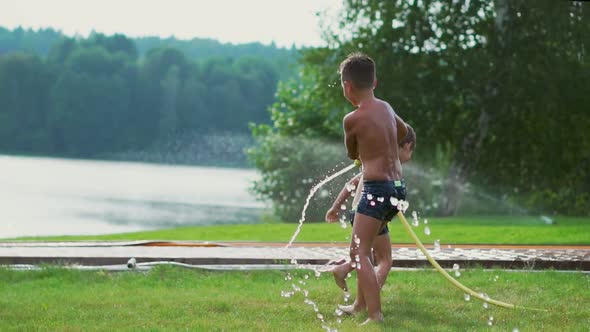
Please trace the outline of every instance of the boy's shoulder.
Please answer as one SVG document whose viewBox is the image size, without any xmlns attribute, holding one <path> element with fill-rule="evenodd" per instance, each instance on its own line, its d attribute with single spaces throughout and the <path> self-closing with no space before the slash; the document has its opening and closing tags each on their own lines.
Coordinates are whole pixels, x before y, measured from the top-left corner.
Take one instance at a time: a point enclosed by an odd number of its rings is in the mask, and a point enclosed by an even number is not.
<svg viewBox="0 0 590 332">
<path fill-rule="evenodd" d="M 350 131 L 354 125 L 355 121 L 355 117 L 354 112 L 355 114 L 356 110 L 354 111 L 349 113 L 344 116 L 343 121 L 343 125 L 346 132 Z"/>
</svg>

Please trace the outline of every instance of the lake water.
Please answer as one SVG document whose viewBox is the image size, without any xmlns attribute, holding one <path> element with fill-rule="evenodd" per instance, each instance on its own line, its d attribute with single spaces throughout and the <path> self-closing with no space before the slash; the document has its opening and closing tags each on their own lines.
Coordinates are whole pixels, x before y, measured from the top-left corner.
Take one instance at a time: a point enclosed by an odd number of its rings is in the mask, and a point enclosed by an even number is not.
<svg viewBox="0 0 590 332">
<path fill-rule="evenodd" d="M 0 238 L 24 236 L 100 234 L 167 228 L 181 226 L 232 223 L 254 223 L 259 221 L 262 211 L 267 207 L 256 199 L 248 190 L 252 182 L 260 176 L 255 170 L 183 166 L 173 166 L 139 163 L 75 160 L 67 159 L 0 156 Z"/>
</svg>

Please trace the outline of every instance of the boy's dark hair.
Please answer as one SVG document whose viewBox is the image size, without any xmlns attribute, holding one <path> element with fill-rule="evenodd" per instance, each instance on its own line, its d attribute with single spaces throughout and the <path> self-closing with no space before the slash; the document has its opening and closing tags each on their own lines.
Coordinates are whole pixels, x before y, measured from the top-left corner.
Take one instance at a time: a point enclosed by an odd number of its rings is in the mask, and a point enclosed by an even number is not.
<svg viewBox="0 0 590 332">
<path fill-rule="evenodd" d="M 412 144 L 411 145 L 411 150 L 414 150 L 416 145 L 416 135 L 414 129 L 408 124 L 406 124 L 408 131 L 405 137 L 399 143 L 399 145 L 400 147 L 408 143 Z"/>
<path fill-rule="evenodd" d="M 360 89 L 367 89 L 373 86 L 376 76 L 376 66 L 374 61 L 368 56 L 362 53 L 357 52 L 349 55 L 340 65 L 339 71 L 340 71 L 342 81 L 351 81 L 354 87 Z"/>
</svg>

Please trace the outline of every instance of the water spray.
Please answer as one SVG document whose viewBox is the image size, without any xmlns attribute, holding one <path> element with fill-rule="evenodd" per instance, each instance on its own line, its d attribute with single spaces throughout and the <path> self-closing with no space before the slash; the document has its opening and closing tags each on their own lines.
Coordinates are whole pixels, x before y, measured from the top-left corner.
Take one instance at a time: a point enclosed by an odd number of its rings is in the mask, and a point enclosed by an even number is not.
<svg viewBox="0 0 590 332">
<path fill-rule="evenodd" d="M 290 247 L 300 232 L 304 221 L 305 221 L 306 211 L 311 199 L 317 190 L 325 184 L 329 182 L 333 179 L 347 172 L 357 166 L 355 162 L 345 168 L 327 177 L 311 189 L 303 208 L 301 217 L 298 222 L 298 226 L 292 237 L 286 246 L 286 249 Z"/>
</svg>

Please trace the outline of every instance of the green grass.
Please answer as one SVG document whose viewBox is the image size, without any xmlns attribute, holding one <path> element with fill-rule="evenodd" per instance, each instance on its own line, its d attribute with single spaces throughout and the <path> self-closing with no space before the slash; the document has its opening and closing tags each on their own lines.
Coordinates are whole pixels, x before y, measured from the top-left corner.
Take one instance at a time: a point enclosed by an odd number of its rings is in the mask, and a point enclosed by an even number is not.
<svg viewBox="0 0 590 332">
<path fill-rule="evenodd" d="M 235 331 L 321 331 L 321 324 L 311 306 L 304 303 L 303 293 L 297 293 L 288 299 L 280 296 L 281 291 L 290 289 L 290 282 L 285 281 L 286 272 L 274 271 L 246 272 L 242 271 L 216 272 L 165 267 L 160 267 L 148 273 L 131 273 L 87 272 L 49 268 L 39 271 L 13 271 L 0 269 L 0 331 L 20 330 L 77 331 L 145 330 Z M 524 331 L 588 331 L 590 312 L 590 276 L 580 273 L 487 271 L 476 269 L 463 272 L 460 281 L 472 288 L 487 293 L 491 298 L 522 305 L 550 309 L 549 313 L 493 307 L 485 310 L 478 300 L 464 301 L 462 292 L 454 288 L 435 272 L 429 270 L 392 272 L 383 291 L 382 299 L 385 322 L 381 327 L 362 328 L 366 331 L 510 331 L 514 328 Z M 337 323 L 335 311 L 337 304 L 344 303 L 342 293 L 335 285 L 330 275 L 326 273 L 317 278 L 313 274 L 303 270 L 291 271 L 294 276 L 293 282 L 309 291 L 309 298 L 316 303 L 330 325 L 342 331 L 355 331 L 366 316 L 345 317 L 341 325 Z M 487 323 L 490 316 L 494 316 L 494 325 L 490 328 Z M 309 274 L 310 279 L 303 279 L 304 274 Z"/>
<path fill-rule="evenodd" d="M 431 243 L 436 239 L 440 239 L 441 243 L 468 244 L 590 244 L 590 218 L 556 217 L 554 225 L 547 225 L 537 217 L 503 217 L 496 217 L 430 218 L 429 225 L 432 235 L 426 236 L 423 232 L 423 225 L 414 229 L 425 243 Z M 296 228 L 296 224 L 274 224 L 231 225 L 187 227 L 134 233 L 94 236 L 72 236 L 21 238 L 21 240 L 166 240 L 240 241 L 271 241 L 288 242 Z M 350 237 L 350 228 L 342 229 L 338 224 L 316 223 L 305 223 L 300 234 L 297 239 L 298 242 L 348 242 Z M 399 220 L 395 219 L 390 225 L 390 235 L 393 243 L 414 243 L 403 228 Z"/>
</svg>

